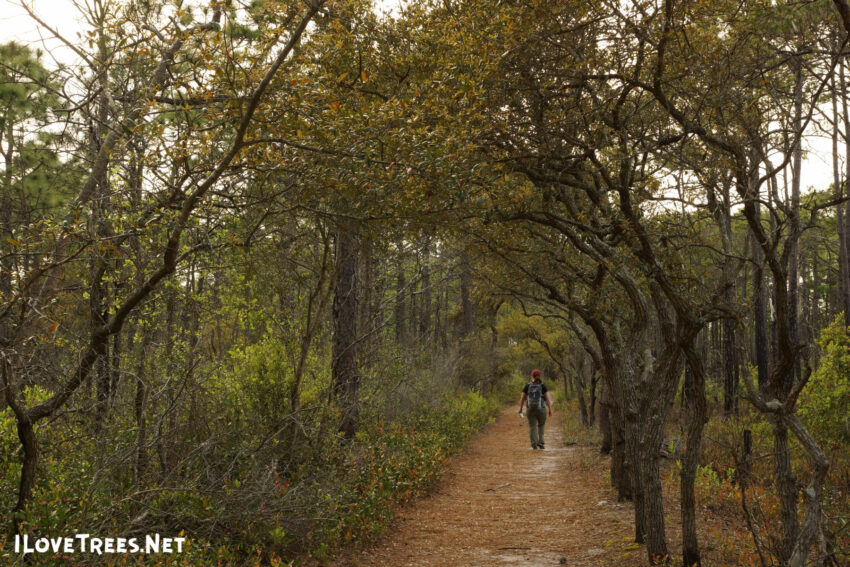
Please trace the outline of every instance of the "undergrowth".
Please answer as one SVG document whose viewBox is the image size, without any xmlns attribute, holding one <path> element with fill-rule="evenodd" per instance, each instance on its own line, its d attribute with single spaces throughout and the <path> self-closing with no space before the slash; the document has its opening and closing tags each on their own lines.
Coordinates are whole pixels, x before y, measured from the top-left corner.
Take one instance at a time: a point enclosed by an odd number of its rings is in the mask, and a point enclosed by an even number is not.
<svg viewBox="0 0 850 567">
<path fill-rule="evenodd" d="M 227 540 L 210 540 L 190 531 L 182 554 L 149 556 L 140 555 L 90 556 L 37 555 L 31 564 L 44 565 L 217 565 L 299 565 L 308 559 L 325 562 L 342 546 L 360 545 L 375 540 L 385 532 L 397 506 L 427 492 L 440 477 L 449 456 L 457 452 L 470 437 L 485 425 L 516 391 L 517 381 L 508 381 L 485 396 L 475 391 L 459 392 L 399 421 L 386 421 L 377 413 L 363 412 L 361 429 L 352 443 L 329 443 L 285 477 L 269 468 L 269 490 L 249 492 L 235 480 L 217 496 L 181 492 L 163 493 L 155 508 L 194 514 L 199 525 L 235 507 L 227 498 L 242 499 L 242 507 L 249 509 L 239 525 L 230 525 Z M 23 527 L 32 538 L 46 535 L 86 533 L 86 526 L 99 525 L 105 536 L 122 535 L 104 519 L 91 516 L 97 492 L 82 489 L 82 483 L 66 478 L 40 485 Z M 5 534 L 0 537 L 0 561 L 14 565 L 13 542 Z M 68 498 L 67 491 L 79 489 L 88 496 Z M 47 462 L 44 467 L 49 471 L 56 463 Z"/>
</svg>

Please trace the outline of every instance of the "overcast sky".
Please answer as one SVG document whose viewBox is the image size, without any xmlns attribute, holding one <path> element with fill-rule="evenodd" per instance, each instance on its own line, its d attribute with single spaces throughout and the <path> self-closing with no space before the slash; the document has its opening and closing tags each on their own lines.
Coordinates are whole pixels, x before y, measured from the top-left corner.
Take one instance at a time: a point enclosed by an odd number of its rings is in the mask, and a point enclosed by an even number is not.
<svg viewBox="0 0 850 567">
<path fill-rule="evenodd" d="M 61 62 L 74 63 L 73 52 L 58 41 L 46 30 L 39 31 L 39 27 L 21 6 L 18 0 L 0 0 L 0 42 L 5 43 L 12 40 L 48 51 Z M 34 11 L 49 25 L 69 41 L 74 41 L 78 39 L 76 35 L 82 27 L 79 12 L 71 0 L 31 0 L 27 3 L 34 7 Z M 51 56 L 45 54 L 44 62 L 49 65 Z"/>
<path fill-rule="evenodd" d="M 40 29 L 21 6 L 19 0 L 0 0 L 0 44 L 14 40 L 48 52 L 44 57 L 43 62 L 50 67 L 53 58 L 64 63 L 75 63 L 74 53 L 53 37 L 49 31 Z M 82 25 L 80 16 L 72 0 L 27 0 L 41 18 L 67 40 L 75 41 Z M 808 151 L 804 163 L 803 184 L 804 189 L 813 186 L 820 189 L 825 188 L 833 181 L 831 157 L 831 141 L 827 139 L 818 139 L 810 136 L 804 148 Z M 384 0 L 383 4 L 388 4 L 393 0 Z"/>
</svg>

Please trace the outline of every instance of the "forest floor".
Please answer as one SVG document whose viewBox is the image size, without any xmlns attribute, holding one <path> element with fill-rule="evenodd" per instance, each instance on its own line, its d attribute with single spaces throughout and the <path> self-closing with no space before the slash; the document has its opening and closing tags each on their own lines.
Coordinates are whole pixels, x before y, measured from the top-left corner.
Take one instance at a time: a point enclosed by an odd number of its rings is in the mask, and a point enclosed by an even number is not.
<svg viewBox="0 0 850 567">
<path fill-rule="evenodd" d="M 627 566 L 646 565 L 645 547 L 633 544 L 633 507 L 629 502 L 619 503 L 608 482 L 608 458 L 600 455 L 597 444 L 566 444 L 561 416 L 558 412 L 546 422 L 546 450 L 533 451 L 528 440 L 527 422 L 519 418 L 512 406 L 500 413 L 497 419 L 471 440 L 464 452 L 452 460 L 444 477 L 431 494 L 399 510 L 396 520 L 384 538 L 368 549 L 341 555 L 332 564 L 349 567 L 522 566 L 537 567 L 565 565 L 575 567 Z M 673 557 L 679 551 L 678 498 L 668 486 L 665 492 L 669 541 Z M 717 565 L 728 564 L 709 544 L 703 551 L 705 564 Z"/>
</svg>

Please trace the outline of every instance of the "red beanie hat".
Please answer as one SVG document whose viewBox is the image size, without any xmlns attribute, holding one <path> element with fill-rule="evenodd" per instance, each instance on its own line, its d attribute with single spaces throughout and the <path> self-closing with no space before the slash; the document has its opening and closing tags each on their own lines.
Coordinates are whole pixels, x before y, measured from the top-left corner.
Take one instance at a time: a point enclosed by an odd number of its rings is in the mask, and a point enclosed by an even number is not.
<svg viewBox="0 0 850 567">
<path fill-rule="evenodd" d="M 536 369 L 534 369 L 531 374 L 533 378 L 534 377 L 540 376 L 541 373 L 540 370 Z"/>
</svg>

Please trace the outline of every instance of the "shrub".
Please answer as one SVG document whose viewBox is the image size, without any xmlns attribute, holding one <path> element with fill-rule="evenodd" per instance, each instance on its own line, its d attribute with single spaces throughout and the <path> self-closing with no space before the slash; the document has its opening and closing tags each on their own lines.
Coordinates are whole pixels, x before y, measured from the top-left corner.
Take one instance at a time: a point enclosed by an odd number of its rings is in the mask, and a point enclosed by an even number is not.
<svg viewBox="0 0 850 567">
<path fill-rule="evenodd" d="M 800 413 L 813 434 L 819 439 L 831 444 L 845 444 L 850 441 L 850 335 L 843 323 L 844 315 L 840 313 L 833 322 L 820 333 L 817 343 L 822 353 L 819 366 L 812 375 L 809 383 L 800 397 Z"/>
<path fill-rule="evenodd" d="M 266 338 L 259 342 L 231 352 L 231 358 L 233 362 L 233 379 L 238 390 L 232 394 L 245 401 L 245 410 L 259 418 L 277 422 L 290 411 L 289 395 L 293 381 L 290 357 L 283 343 L 271 338 Z"/>
</svg>

